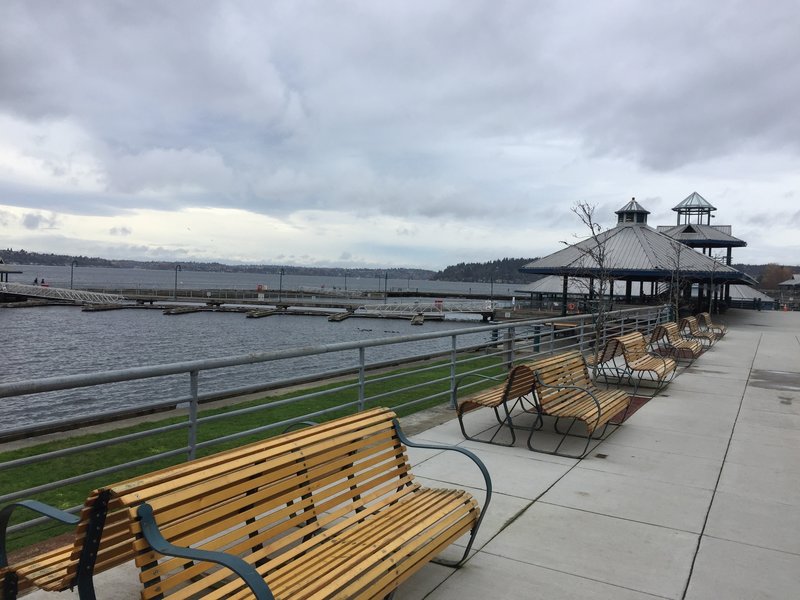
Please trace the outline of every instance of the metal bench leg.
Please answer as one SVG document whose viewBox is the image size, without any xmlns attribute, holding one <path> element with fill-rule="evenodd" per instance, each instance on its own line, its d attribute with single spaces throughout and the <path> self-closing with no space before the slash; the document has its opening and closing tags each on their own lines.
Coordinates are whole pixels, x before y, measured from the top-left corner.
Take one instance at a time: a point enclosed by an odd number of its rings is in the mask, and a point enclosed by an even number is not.
<svg viewBox="0 0 800 600">
<path fill-rule="evenodd" d="M 13 571 L 5 574 L 3 582 L 3 598 L 6 600 L 16 600 L 18 593 L 18 575 Z"/>
<path fill-rule="evenodd" d="M 96 596 L 93 584 L 93 574 L 107 514 L 108 505 L 111 495 L 110 490 L 103 490 L 98 496 L 92 507 L 83 547 L 81 551 L 76 578 L 80 600 L 95 600 Z"/>
</svg>

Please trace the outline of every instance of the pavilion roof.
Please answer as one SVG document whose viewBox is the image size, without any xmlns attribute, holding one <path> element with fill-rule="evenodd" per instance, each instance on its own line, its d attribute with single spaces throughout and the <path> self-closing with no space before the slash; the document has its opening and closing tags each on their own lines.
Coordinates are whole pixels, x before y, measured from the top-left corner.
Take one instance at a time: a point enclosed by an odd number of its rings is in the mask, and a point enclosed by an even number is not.
<svg viewBox="0 0 800 600">
<path fill-rule="evenodd" d="M 730 234 L 731 226 L 725 225 L 707 225 L 696 223 L 686 223 L 675 226 L 658 226 L 657 231 L 693 247 L 743 247 L 748 244 L 744 241 L 735 237 Z"/>
<path fill-rule="evenodd" d="M 681 211 L 685 209 L 706 209 L 710 211 L 716 210 L 716 208 L 712 205 L 702 196 L 695 191 L 672 209 L 674 211 Z"/>
<path fill-rule="evenodd" d="M 586 239 L 523 266 L 519 271 L 527 273 L 596 277 L 603 275 L 611 279 L 649 280 L 666 280 L 678 269 L 682 278 L 694 281 L 705 281 L 755 283 L 749 276 L 708 256 L 695 251 L 686 245 L 642 223 L 630 223 L 626 222 Z M 606 254 L 602 265 L 597 263 L 598 247 Z"/>
</svg>

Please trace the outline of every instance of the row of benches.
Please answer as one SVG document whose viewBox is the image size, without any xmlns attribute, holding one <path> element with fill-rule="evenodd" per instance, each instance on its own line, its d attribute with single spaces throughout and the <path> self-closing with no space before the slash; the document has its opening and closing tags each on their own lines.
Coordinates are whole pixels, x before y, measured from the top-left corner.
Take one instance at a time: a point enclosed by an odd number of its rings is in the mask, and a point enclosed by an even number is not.
<svg viewBox="0 0 800 600">
<path fill-rule="evenodd" d="M 609 426 L 619 425 L 625 419 L 633 396 L 638 395 L 641 383 L 648 380 L 656 385 L 653 396 L 674 377 L 677 370 L 677 360 L 686 359 L 691 362 L 707 347 L 725 334 L 724 328 L 713 324 L 707 313 L 681 320 L 680 327 L 674 323 L 660 324 L 653 330 L 649 343 L 641 332 L 635 331 L 612 338 L 587 360 L 579 350 L 568 351 L 514 366 L 502 383 L 457 402 L 457 416 L 462 433 L 468 439 L 513 446 L 516 441 L 516 430 L 528 431 L 527 445 L 531 450 L 577 458 L 585 457 L 593 441 L 604 437 Z M 498 423 L 489 437 L 477 438 L 467 433 L 465 414 L 480 407 L 491 408 Z M 544 417 L 554 417 L 554 428 L 561 436 L 555 449 L 538 448 L 534 442 L 536 432 L 542 429 Z M 587 440 L 579 453 L 561 452 L 562 446 L 578 422 L 584 425 L 585 433 L 579 435 Z M 606 384 L 612 381 L 633 385 L 633 395 L 621 389 L 601 389 L 595 383 L 597 377 L 590 376 L 589 363 Z M 519 411 L 535 415 L 534 423 L 523 426 L 515 421 L 514 413 Z M 456 387 L 456 397 L 460 385 L 472 378 L 497 379 L 473 372 L 461 378 Z M 569 425 L 564 432 L 559 429 L 562 419 L 569 419 Z M 497 436 L 504 432 L 510 433 L 510 441 L 506 442 Z"/>
</svg>

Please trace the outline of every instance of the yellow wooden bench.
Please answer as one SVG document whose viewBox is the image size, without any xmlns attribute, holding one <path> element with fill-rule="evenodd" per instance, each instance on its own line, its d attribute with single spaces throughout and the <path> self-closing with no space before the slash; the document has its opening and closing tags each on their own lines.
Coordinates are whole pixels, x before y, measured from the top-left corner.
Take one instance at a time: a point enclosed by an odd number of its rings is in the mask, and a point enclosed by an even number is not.
<svg viewBox="0 0 800 600">
<path fill-rule="evenodd" d="M 701 331 L 706 331 L 715 335 L 720 340 L 727 332 L 727 328 L 724 324 L 718 323 L 713 323 L 710 315 L 708 312 L 698 313 L 697 317 L 698 325 Z"/>
<path fill-rule="evenodd" d="M 702 353 L 703 349 L 702 344 L 696 340 L 682 338 L 677 324 L 673 322 L 656 325 L 650 337 L 650 345 L 658 350 L 659 352 L 676 360 L 687 360 L 690 365 Z"/>
<path fill-rule="evenodd" d="M 491 443 L 500 443 L 494 441 L 498 433 L 507 425 L 511 435 L 511 443 L 502 445 L 513 446 L 516 440 L 515 429 L 519 427 L 513 423 L 512 412 L 520 404 L 526 402 L 531 403 L 533 391 L 533 373 L 527 365 L 516 365 L 501 384 L 476 393 L 459 401 L 457 405 L 457 416 L 462 433 L 466 439 Z M 479 408 L 491 408 L 494 413 L 498 426 L 489 439 L 482 439 L 468 435 L 464 424 L 464 413 Z M 456 382 L 456 398 L 459 386 L 465 381 L 474 377 L 495 381 L 500 379 L 476 373 L 464 375 Z"/>
<path fill-rule="evenodd" d="M 596 387 L 589 375 L 583 355 L 578 351 L 572 351 L 543 358 L 527 364 L 535 374 L 534 391 L 534 406 L 531 410 L 536 413 L 539 427 L 543 424 L 543 416 L 555 417 L 555 429 L 562 437 L 554 451 L 534 447 L 533 440 L 537 427 L 531 428 L 528 440 L 528 446 L 531 450 L 579 458 L 585 456 L 593 439 L 601 439 L 605 436 L 607 428 L 614 416 L 622 412 L 626 412 L 630 404 L 631 398 L 625 391 L 617 389 L 602 390 Z M 586 431 L 586 445 L 581 454 L 560 453 L 559 450 L 577 421 L 584 423 Z M 571 420 L 568 429 L 562 434 L 558 427 L 559 421 L 566 418 Z M 602 427 L 602 431 L 595 437 L 596 431 Z"/>
<path fill-rule="evenodd" d="M 675 359 L 648 352 L 648 342 L 640 331 L 634 331 L 613 339 L 620 346 L 623 363 L 619 371 L 619 376 L 625 379 L 634 386 L 634 395 L 638 395 L 639 388 L 642 383 L 649 380 L 656 384 L 656 392 L 664 387 L 675 376 L 677 365 Z"/>
<path fill-rule="evenodd" d="M 697 341 L 703 345 L 704 349 L 710 348 L 715 343 L 718 338 L 715 334 L 707 331 L 701 331 L 696 317 L 692 316 L 690 317 L 686 317 L 681 320 L 679 327 L 681 334 L 684 338 Z"/>
<path fill-rule="evenodd" d="M 379 598 L 385 596 L 462 535 L 469 534 L 462 558 L 444 565 L 459 566 L 467 558 L 491 496 L 491 479 L 482 462 L 466 449 L 410 443 L 402 433 L 393 413 L 387 409 L 375 409 L 178 465 L 92 492 L 84 512 L 108 502 L 105 523 L 85 538 L 101 538 L 95 572 L 132 559 L 139 568 L 143 599 L 168 598 Z M 406 446 L 453 450 L 473 459 L 483 475 L 487 491 L 482 510 L 471 494 L 461 490 L 425 488 L 413 479 L 406 452 Z M 74 582 L 78 563 L 74 552 L 87 554 L 77 539 L 69 553 L 58 553 L 53 584 L 30 578 L 32 571 L 12 565 L 22 590 L 35 586 L 53 590 L 64 589 Z M 89 583 L 79 590 L 82 598 L 94 598 L 90 572 L 83 578 Z M 82 514 L 78 535 L 88 522 Z"/>
<path fill-rule="evenodd" d="M 143 599 L 201 597 L 205 599 L 260 598 L 383 598 L 463 534 L 471 534 L 461 559 L 452 564 L 458 566 L 466 559 L 490 497 L 492 481 L 480 460 L 462 448 L 412 444 L 403 436 L 393 413 L 386 409 L 376 409 L 269 440 L 212 458 L 184 465 L 165 479 L 158 475 L 116 485 L 111 491 L 129 511 L 137 565 L 144 585 Z M 456 450 L 470 457 L 483 472 L 487 493 L 482 512 L 472 495 L 462 490 L 424 488 L 412 478 L 405 445 Z"/>
</svg>

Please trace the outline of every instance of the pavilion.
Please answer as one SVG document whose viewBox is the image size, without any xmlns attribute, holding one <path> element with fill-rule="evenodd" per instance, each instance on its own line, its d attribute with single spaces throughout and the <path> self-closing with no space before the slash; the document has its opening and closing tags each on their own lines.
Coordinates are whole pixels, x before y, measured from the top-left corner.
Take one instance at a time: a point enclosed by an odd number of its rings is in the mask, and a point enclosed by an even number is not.
<svg viewBox="0 0 800 600">
<path fill-rule="evenodd" d="M 589 281 L 587 292 L 590 302 L 595 299 L 600 283 L 604 284 L 606 294 L 621 281 L 625 282 L 625 303 L 632 303 L 634 294 L 633 283 L 638 282 L 638 301 L 644 303 L 657 301 L 672 285 L 703 284 L 715 293 L 720 285 L 738 283 L 752 285 L 756 282 L 749 276 L 726 264 L 693 249 L 682 240 L 658 231 L 647 224 L 648 211 L 633 199 L 616 212 L 618 218 L 616 226 L 521 267 L 520 272 L 558 276 L 562 281 L 562 315 L 567 313 L 570 278 L 582 278 Z M 686 299 L 691 299 L 691 286 L 684 291 Z M 702 304 L 703 298 L 701 293 L 697 301 Z"/>
</svg>

